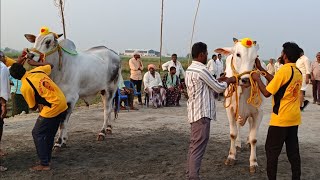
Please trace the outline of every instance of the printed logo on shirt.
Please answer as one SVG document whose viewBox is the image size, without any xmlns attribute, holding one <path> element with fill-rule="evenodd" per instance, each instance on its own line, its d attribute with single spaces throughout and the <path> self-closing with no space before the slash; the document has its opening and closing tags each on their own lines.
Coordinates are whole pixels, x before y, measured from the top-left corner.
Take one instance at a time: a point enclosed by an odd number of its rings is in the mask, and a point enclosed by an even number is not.
<svg viewBox="0 0 320 180">
<path fill-rule="evenodd" d="M 43 93 L 43 88 L 41 87 L 43 87 L 50 91 L 54 92 L 54 89 L 50 82 L 51 82 L 51 79 L 50 79 L 46 77 L 45 77 L 41 79 L 39 83 L 39 89 L 40 93 Z"/>
<path fill-rule="evenodd" d="M 299 98 L 300 88 L 302 84 L 302 80 L 298 80 L 293 84 L 291 84 L 293 85 L 289 87 L 288 90 L 292 95 L 292 101 L 297 100 L 295 99 Z"/>
</svg>

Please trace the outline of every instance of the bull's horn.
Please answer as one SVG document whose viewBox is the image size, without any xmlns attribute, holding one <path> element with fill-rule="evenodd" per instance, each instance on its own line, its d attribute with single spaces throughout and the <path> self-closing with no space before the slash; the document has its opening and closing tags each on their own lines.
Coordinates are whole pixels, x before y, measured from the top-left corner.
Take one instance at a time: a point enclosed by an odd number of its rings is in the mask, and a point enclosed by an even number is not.
<svg viewBox="0 0 320 180">
<path fill-rule="evenodd" d="M 233 42 L 236 43 L 238 42 L 238 39 L 237 38 L 233 38 Z"/>
</svg>

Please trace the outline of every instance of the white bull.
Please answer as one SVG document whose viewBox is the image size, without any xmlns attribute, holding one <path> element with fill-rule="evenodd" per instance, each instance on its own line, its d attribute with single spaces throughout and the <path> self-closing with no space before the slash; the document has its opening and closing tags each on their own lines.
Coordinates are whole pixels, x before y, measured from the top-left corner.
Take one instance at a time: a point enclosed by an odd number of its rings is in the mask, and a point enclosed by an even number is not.
<svg viewBox="0 0 320 180">
<path fill-rule="evenodd" d="M 58 38 L 62 35 L 57 35 L 54 33 L 49 33 L 47 34 L 41 34 L 37 37 L 30 34 L 25 34 L 25 36 L 29 42 L 34 43 L 34 46 L 30 51 L 36 54 L 44 56 L 44 60 L 53 64 L 54 66 L 50 76 L 55 83 L 61 88 L 68 102 L 68 113 L 65 120 L 60 124 L 58 138 L 55 145 L 55 148 L 64 147 L 68 138 L 67 133 L 68 121 L 75 105 L 79 98 L 84 99 L 86 103 L 93 97 L 100 93 L 103 101 L 104 115 L 104 122 L 98 137 L 98 140 L 103 140 L 106 134 L 111 132 L 111 114 L 113 97 L 117 89 L 118 80 L 121 75 L 121 66 L 120 57 L 113 51 L 103 46 L 95 47 L 83 52 L 75 53 L 75 46 L 73 42 L 67 39 L 62 40 L 58 43 Z"/>
<path fill-rule="evenodd" d="M 235 45 L 230 48 L 219 48 L 214 51 L 225 55 L 229 55 L 226 60 L 226 77 L 238 76 L 239 80 L 239 83 L 235 85 L 235 91 L 232 95 L 233 90 L 229 88 L 225 91 L 225 95 L 230 95 L 230 97 L 227 97 L 225 101 L 227 116 L 229 120 L 231 144 L 228 157 L 224 164 L 229 165 L 234 165 L 236 161 L 236 157 L 237 149 L 241 149 L 240 127 L 243 126 L 248 118 L 249 124 L 249 134 L 247 140 L 247 144 L 250 144 L 251 148 L 251 152 L 249 160 L 250 164 L 250 172 L 254 173 L 258 165 L 256 155 L 257 132 L 263 117 L 263 112 L 261 105 L 264 100 L 264 96 L 260 94 L 261 100 L 259 104 L 255 103 L 255 106 L 247 102 L 250 96 L 252 87 L 249 81 L 250 72 L 254 69 L 255 64 L 255 60 L 257 57 L 258 46 L 256 46 L 256 43 L 248 38 L 241 40 L 240 41 L 234 38 Z M 261 64 L 265 66 L 263 62 Z M 263 79 L 264 83 L 265 81 L 264 77 Z M 258 90 L 257 93 L 260 93 Z"/>
</svg>

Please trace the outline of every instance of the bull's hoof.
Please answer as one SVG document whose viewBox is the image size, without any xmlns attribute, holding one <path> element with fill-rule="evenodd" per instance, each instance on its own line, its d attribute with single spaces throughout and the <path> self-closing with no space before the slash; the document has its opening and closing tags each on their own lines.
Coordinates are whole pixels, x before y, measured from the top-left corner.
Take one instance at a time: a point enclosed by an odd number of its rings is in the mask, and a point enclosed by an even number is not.
<svg viewBox="0 0 320 180">
<path fill-rule="evenodd" d="M 112 135 L 112 129 L 106 129 L 106 134 L 108 135 Z"/>
<path fill-rule="evenodd" d="M 229 158 L 225 161 L 225 165 L 230 166 L 234 166 L 236 164 L 236 160 L 235 159 L 231 159 Z"/>
<path fill-rule="evenodd" d="M 249 171 L 252 175 L 253 174 L 256 173 L 258 166 L 254 165 L 255 166 L 250 166 Z"/>
<path fill-rule="evenodd" d="M 66 144 L 62 143 L 64 144 L 55 144 L 53 148 L 53 151 L 56 153 L 58 153 L 62 151 L 62 149 L 67 147 Z"/>
<path fill-rule="evenodd" d="M 238 146 L 236 146 L 236 150 L 237 152 L 241 152 L 242 148 Z"/>
<path fill-rule="evenodd" d="M 61 152 L 61 147 L 57 146 L 54 146 L 53 148 L 53 152 L 57 153 Z"/>
<path fill-rule="evenodd" d="M 111 135 L 112 133 L 112 129 L 111 125 L 108 125 L 106 129 L 106 133 L 107 135 Z"/>
<path fill-rule="evenodd" d="M 100 132 L 97 138 L 98 141 L 104 141 L 105 139 L 105 134 L 101 133 Z"/>
</svg>

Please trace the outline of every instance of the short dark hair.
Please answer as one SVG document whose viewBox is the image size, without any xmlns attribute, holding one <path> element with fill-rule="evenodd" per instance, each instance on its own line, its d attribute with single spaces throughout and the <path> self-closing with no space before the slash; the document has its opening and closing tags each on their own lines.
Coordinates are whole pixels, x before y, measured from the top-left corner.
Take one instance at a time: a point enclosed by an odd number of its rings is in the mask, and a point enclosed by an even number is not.
<svg viewBox="0 0 320 180">
<path fill-rule="evenodd" d="M 198 43 L 193 44 L 192 49 L 192 57 L 193 59 L 198 58 L 198 57 L 200 54 L 201 53 L 206 53 L 207 51 L 207 45 L 205 43 L 201 42 L 196 42 Z"/>
<path fill-rule="evenodd" d="M 221 56 L 220 52 L 218 55 L 219 56 Z"/>
<path fill-rule="evenodd" d="M 287 57 L 290 62 L 295 63 L 296 63 L 296 61 L 300 58 L 301 50 L 302 50 L 296 43 L 292 42 L 287 42 L 283 44 L 283 53 L 286 54 Z"/>
<path fill-rule="evenodd" d="M 212 56 L 212 60 L 214 57 L 217 57 L 216 53 L 215 55 L 214 53 Z"/>
<path fill-rule="evenodd" d="M 175 66 L 171 66 L 169 70 L 170 71 L 174 69 L 176 69 L 176 67 Z"/>
<path fill-rule="evenodd" d="M 24 69 L 23 65 L 16 63 L 14 63 L 10 68 L 10 75 L 14 78 L 20 80 L 21 80 L 21 79 L 24 75 L 26 72 L 25 67 Z"/>
<path fill-rule="evenodd" d="M 177 57 L 177 53 L 176 55 L 175 53 L 170 56 L 172 57 L 174 56 Z"/>
</svg>

